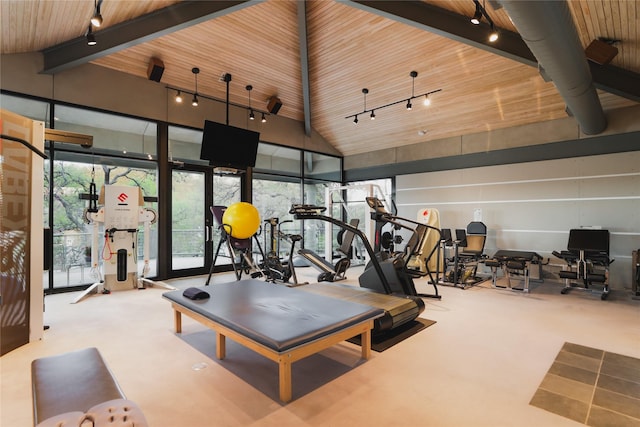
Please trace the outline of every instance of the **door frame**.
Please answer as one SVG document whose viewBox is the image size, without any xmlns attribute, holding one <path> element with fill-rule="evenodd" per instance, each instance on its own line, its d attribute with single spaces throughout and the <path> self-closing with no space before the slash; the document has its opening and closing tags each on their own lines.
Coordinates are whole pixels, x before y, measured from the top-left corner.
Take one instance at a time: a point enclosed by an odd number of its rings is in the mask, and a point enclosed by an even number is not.
<svg viewBox="0 0 640 427">
<path fill-rule="evenodd" d="M 189 164 L 173 164 L 170 169 L 169 186 L 170 184 L 169 192 L 170 206 L 168 210 L 170 216 L 168 224 L 173 224 L 172 212 L 173 202 L 172 198 L 173 194 L 173 171 L 180 171 L 204 174 L 204 193 L 202 196 L 204 199 L 204 230 L 205 234 L 204 243 L 204 261 L 202 267 L 198 267 L 179 269 L 175 269 L 173 265 L 173 229 L 169 227 L 167 252 L 168 256 L 167 260 L 168 264 L 168 277 L 172 278 L 193 276 L 207 274 L 213 257 L 213 217 L 209 207 L 213 204 L 213 168 L 206 166 L 195 165 Z"/>
</svg>

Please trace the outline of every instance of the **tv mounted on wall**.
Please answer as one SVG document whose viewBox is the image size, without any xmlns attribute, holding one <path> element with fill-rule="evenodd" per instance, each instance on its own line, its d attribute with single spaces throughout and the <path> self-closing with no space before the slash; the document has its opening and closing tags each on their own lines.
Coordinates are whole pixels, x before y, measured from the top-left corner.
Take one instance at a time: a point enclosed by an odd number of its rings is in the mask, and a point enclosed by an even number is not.
<svg viewBox="0 0 640 427">
<path fill-rule="evenodd" d="M 244 169 L 255 166 L 260 133 L 211 121 L 205 120 L 200 158 L 203 160 L 208 160 L 210 165 L 220 167 L 225 167 L 237 169 Z"/>
</svg>

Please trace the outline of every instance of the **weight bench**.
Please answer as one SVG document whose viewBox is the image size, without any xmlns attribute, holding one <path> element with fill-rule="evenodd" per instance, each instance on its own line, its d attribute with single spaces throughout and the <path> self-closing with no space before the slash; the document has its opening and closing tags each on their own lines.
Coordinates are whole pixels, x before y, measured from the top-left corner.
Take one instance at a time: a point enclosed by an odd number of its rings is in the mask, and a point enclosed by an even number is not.
<svg viewBox="0 0 640 427">
<path fill-rule="evenodd" d="M 491 259 L 484 260 L 484 264 L 492 269 L 492 287 L 513 290 L 521 291 L 525 293 L 529 293 L 530 273 L 530 266 L 537 263 L 539 270 L 538 276 L 542 278 L 541 270 L 543 258 L 535 252 L 526 251 L 498 250 Z M 511 283 L 511 275 L 519 275 L 523 276 L 523 288 L 513 287 Z M 507 281 L 507 286 L 502 286 L 497 284 L 497 268 L 501 268 Z"/>
<path fill-rule="evenodd" d="M 113 374 L 96 348 L 88 348 L 80 350 L 33 360 L 31 366 L 34 424 L 38 427 L 63 427 L 96 426 L 123 427 L 127 426 L 146 427 L 147 423 L 140 409 L 132 402 L 126 399 Z"/>
<path fill-rule="evenodd" d="M 162 295 L 171 302 L 173 308 L 176 334 L 182 332 L 181 314 L 186 315 L 216 331 L 216 358 L 225 359 L 225 341 L 227 337 L 279 364 L 279 398 L 285 403 L 292 399 L 291 364 L 355 336 L 361 335 L 361 359 L 369 359 L 371 350 L 371 331 L 377 318 L 384 315 L 385 310 L 302 291 L 298 289 L 253 279 L 239 281 L 198 288 L 211 294 L 207 299 L 193 300 L 184 296 L 182 291 L 171 291 Z"/>
</svg>

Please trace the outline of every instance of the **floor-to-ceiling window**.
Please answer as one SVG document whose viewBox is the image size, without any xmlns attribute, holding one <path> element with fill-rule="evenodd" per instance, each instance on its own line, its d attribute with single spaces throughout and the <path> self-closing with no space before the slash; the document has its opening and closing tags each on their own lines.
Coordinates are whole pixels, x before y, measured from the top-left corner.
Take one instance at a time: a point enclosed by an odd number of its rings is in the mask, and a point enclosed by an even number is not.
<svg viewBox="0 0 640 427">
<path fill-rule="evenodd" d="M 2 92 L 2 108 L 45 122 L 47 128 L 89 135 L 93 137 L 93 147 L 84 147 L 70 142 L 46 141 L 46 148 L 44 200 L 45 218 L 43 226 L 52 230 L 52 269 L 45 273 L 45 290 L 73 290 L 90 285 L 98 279 L 90 258 L 95 223 L 86 211 L 90 205 L 92 182 L 98 194 L 105 185 L 125 185 L 141 187 L 143 207 L 157 211 L 161 206 L 168 206 L 165 217 L 171 235 L 166 246 L 158 237 L 158 223 L 151 224 L 148 238 L 150 242 L 150 269 L 146 271 L 146 277 L 154 278 L 160 258 L 170 267 L 169 276 L 189 275 L 207 271 L 221 235 L 210 211 L 213 205 L 228 206 L 236 202 L 249 199 L 258 208 L 263 219 L 275 217 L 287 222 L 279 228 L 286 233 L 304 234 L 306 248 L 320 249 L 325 242 L 322 225 L 293 220 L 288 211 L 293 203 L 308 203 L 324 205 L 325 188 L 340 185 L 342 162 L 340 158 L 261 142 L 256 168 L 251 173 L 232 175 L 216 170 L 199 158 L 202 139 L 202 130 L 125 116 Z M 165 160 L 170 164 L 164 190 L 159 189 L 158 143 L 167 143 Z M 137 242 L 138 260 L 143 261 L 144 228 L 140 226 Z M 97 225 L 98 255 L 104 251 L 104 224 Z M 215 263 L 223 269 L 230 267 L 229 259 L 221 258 Z M 286 255 L 289 244 L 282 244 L 280 253 Z M 269 236 L 261 234 L 260 239 L 269 243 Z"/>
<path fill-rule="evenodd" d="M 53 232 L 53 242 L 52 289 L 87 285 L 102 279 L 104 274 L 104 262 L 110 258 L 105 230 L 115 225 L 106 223 L 105 215 L 89 212 L 93 188 L 98 198 L 94 207 L 104 207 L 105 212 L 118 209 L 117 205 L 104 201 L 104 186 L 123 186 L 140 188 L 138 202 L 141 208 L 157 211 L 157 198 L 158 192 L 156 155 L 157 125 L 148 121 L 63 105 L 54 105 L 54 129 L 93 136 L 93 147 L 84 147 L 73 143 L 47 141 L 47 150 L 52 162 L 49 193 L 50 221 Z M 158 252 L 157 223 L 148 224 L 149 236 L 145 236 L 144 222 L 139 222 L 135 236 L 131 237 L 135 245 L 137 264 L 136 268 L 140 276 L 151 277 L 156 275 Z M 91 256 L 92 246 L 97 245 L 95 249 L 97 268 L 92 262 Z M 144 253 L 144 238 L 149 240 L 149 253 Z M 145 269 L 145 258 L 148 262 Z"/>
</svg>

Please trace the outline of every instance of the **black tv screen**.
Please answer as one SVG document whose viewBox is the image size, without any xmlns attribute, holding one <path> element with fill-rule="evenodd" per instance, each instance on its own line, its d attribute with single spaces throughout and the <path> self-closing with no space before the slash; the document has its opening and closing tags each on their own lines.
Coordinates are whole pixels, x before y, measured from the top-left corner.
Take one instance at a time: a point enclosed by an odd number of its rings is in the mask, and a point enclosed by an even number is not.
<svg viewBox="0 0 640 427">
<path fill-rule="evenodd" d="M 200 158 L 203 160 L 208 160 L 210 165 L 215 166 L 242 169 L 255 166 L 260 133 L 207 120 L 206 119 L 204 126 Z"/>
</svg>

